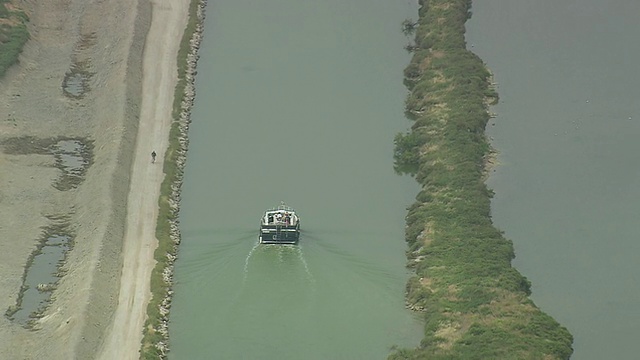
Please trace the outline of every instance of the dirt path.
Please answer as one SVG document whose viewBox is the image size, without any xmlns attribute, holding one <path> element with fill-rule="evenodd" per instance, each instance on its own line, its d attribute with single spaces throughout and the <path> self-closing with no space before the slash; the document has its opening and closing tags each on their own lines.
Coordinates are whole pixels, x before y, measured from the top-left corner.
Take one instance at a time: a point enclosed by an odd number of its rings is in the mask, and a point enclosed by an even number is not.
<svg viewBox="0 0 640 360">
<path fill-rule="evenodd" d="M 127 207 L 127 222 L 123 248 L 123 265 L 120 291 L 113 323 L 109 327 L 97 359 L 138 359 L 147 305 L 151 296 L 149 279 L 155 263 L 153 256 L 157 243 L 155 233 L 161 182 L 164 176 L 162 169 L 162 156 L 167 148 L 168 142 L 175 86 L 177 81 L 177 70 L 176 58 L 182 35 L 187 23 L 189 0 L 153 0 L 153 5 L 151 26 L 146 40 L 143 63 L 143 94 L 138 133 Z M 151 163 L 151 153 L 154 149 L 158 155 L 156 163 Z"/>
</svg>

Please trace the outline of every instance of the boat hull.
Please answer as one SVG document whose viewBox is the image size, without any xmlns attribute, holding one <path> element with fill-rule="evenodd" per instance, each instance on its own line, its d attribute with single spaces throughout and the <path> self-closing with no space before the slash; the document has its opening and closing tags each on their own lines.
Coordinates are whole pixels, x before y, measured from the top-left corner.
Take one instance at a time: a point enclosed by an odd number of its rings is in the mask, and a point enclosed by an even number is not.
<svg viewBox="0 0 640 360">
<path fill-rule="evenodd" d="M 299 240 L 300 234 L 299 223 L 297 226 L 275 225 L 262 225 L 260 229 L 259 242 L 265 244 L 297 244 Z"/>
</svg>

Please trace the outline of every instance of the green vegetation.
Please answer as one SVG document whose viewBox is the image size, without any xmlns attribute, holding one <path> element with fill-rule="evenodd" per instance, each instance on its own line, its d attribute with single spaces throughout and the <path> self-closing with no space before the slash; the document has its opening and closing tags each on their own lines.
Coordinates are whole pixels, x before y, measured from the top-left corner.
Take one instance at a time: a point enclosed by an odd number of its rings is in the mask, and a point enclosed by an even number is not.
<svg viewBox="0 0 640 360">
<path fill-rule="evenodd" d="M 173 189 L 183 176 L 183 161 L 179 158 L 184 157 L 186 143 L 181 140 L 185 126 L 184 121 L 180 120 L 188 82 L 187 78 L 188 56 L 191 51 L 191 40 L 194 34 L 198 31 L 197 27 L 200 21 L 197 14 L 201 1 L 193 0 L 190 5 L 188 25 L 184 32 L 178 55 L 178 82 L 175 90 L 173 110 L 173 121 L 170 133 L 170 142 L 164 157 L 163 169 L 166 176 L 161 186 L 161 195 L 159 201 L 159 212 L 156 231 L 156 236 L 159 241 L 158 247 L 153 255 L 157 263 L 153 270 L 151 277 L 151 287 L 152 297 L 147 308 L 148 319 L 145 324 L 140 359 L 165 359 L 165 348 L 156 346 L 166 341 L 166 334 L 161 333 L 166 316 L 161 313 L 160 307 L 171 292 L 171 285 L 165 281 L 163 273 L 172 266 L 177 253 L 177 246 L 171 236 L 171 229 L 178 216 L 178 209 L 172 199 Z"/>
<path fill-rule="evenodd" d="M 490 213 L 491 191 L 485 185 L 486 164 L 491 151 L 484 132 L 489 117 L 488 106 L 497 101 L 497 93 L 490 86 L 490 74 L 480 59 L 466 49 L 464 24 L 470 16 L 471 0 L 421 0 L 418 24 L 406 19 L 401 28 L 406 34 L 415 33 L 415 41 L 404 47 L 415 55 L 405 70 L 405 84 L 410 91 L 405 104 L 407 117 L 413 121 L 410 131 L 395 137 L 394 167 L 398 173 L 411 175 L 423 186 L 408 214 L 406 235 L 409 263 L 416 273 L 407 284 L 407 300 L 411 307 L 424 313 L 425 336 L 417 349 L 396 349 L 389 359 L 569 359 L 573 351 L 571 334 L 552 318 L 538 309 L 528 297 L 530 293 L 530 282 L 510 265 L 515 256 L 513 246 L 492 223 Z"/>
<path fill-rule="evenodd" d="M 28 18 L 25 13 L 12 6 L 9 0 L 0 0 L 0 77 L 4 76 L 8 68 L 18 61 L 18 57 L 29 37 L 26 25 Z"/>
</svg>

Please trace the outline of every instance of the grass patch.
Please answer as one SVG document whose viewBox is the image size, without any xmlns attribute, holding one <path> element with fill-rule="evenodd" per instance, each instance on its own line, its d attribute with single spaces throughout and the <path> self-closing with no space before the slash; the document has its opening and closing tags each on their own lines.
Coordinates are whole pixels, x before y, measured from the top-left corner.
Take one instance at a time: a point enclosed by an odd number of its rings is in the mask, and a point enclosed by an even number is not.
<svg viewBox="0 0 640 360">
<path fill-rule="evenodd" d="M 388 359 L 568 359 L 572 353 L 572 336 L 565 328 L 535 306 L 530 299 L 530 282 L 510 265 L 515 256 L 513 246 L 492 223 L 490 215 L 490 200 L 493 193 L 484 184 L 486 163 L 492 151 L 483 131 L 490 117 L 488 106 L 496 102 L 498 95 L 490 85 L 491 75 L 481 60 L 466 49 L 464 24 L 470 16 L 471 0 L 420 0 L 420 17 L 415 28 L 415 40 L 407 47 L 414 55 L 405 72 L 405 84 L 410 92 L 405 103 L 405 113 L 413 123 L 410 130 L 395 137 L 394 167 L 397 173 L 412 175 L 423 187 L 406 216 L 406 235 L 409 263 L 416 273 L 407 284 L 407 300 L 409 307 L 424 312 L 425 336 L 417 349 L 396 349 Z"/>
<path fill-rule="evenodd" d="M 25 44 L 29 38 L 29 35 L 26 24 L 28 22 L 28 18 L 26 14 L 18 8 L 13 5 L 7 0 L 0 0 L 0 78 L 3 77 L 9 67 L 16 63 L 21 52 Z"/>
</svg>

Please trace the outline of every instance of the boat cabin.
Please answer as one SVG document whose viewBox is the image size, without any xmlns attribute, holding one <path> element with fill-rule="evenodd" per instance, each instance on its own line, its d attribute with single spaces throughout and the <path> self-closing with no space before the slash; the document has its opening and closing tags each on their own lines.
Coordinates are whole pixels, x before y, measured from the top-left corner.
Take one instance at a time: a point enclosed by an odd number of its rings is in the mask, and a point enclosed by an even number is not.
<svg viewBox="0 0 640 360">
<path fill-rule="evenodd" d="M 266 211 L 261 219 L 260 232 L 259 239 L 260 243 L 270 243 L 275 244 L 279 243 L 286 244 L 294 244 L 298 242 L 300 230 L 300 220 L 294 209 L 289 207 L 283 203 L 276 208 L 270 209 Z"/>
</svg>

